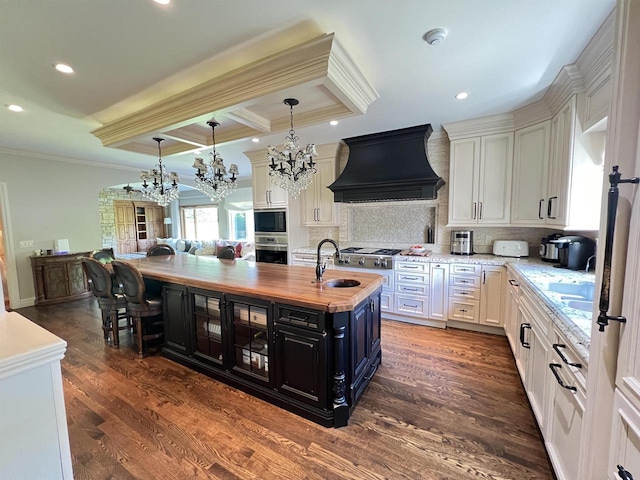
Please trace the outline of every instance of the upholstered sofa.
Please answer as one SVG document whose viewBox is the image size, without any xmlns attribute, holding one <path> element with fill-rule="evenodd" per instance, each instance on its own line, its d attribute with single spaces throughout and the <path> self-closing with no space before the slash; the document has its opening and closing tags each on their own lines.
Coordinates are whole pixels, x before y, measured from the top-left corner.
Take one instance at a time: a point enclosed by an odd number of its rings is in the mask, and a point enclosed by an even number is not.
<svg viewBox="0 0 640 480">
<path fill-rule="evenodd" d="M 157 244 L 169 244 L 175 249 L 177 254 L 183 254 L 204 255 L 217 256 L 218 252 L 222 249 L 229 246 L 234 247 L 236 258 L 246 260 L 255 261 L 255 247 L 254 242 L 229 240 L 222 239 L 214 240 L 198 241 L 176 238 L 157 238 Z"/>
</svg>

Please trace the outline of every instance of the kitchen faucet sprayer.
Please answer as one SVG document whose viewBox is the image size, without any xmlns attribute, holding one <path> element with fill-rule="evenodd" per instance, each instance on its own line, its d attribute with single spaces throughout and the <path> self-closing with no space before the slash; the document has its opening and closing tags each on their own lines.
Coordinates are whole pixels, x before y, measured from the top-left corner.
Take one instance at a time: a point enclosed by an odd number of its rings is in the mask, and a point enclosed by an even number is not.
<svg viewBox="0 0 640 480">
<path fill-rule="evenodd" d="M 316 276 L 316 282 L 321 283 L 322 281 L 322 276 L 326 268 L 326 263 L 324 264 L 321 263 L 321 248 L 324 243 L 331 243 L 335 247 L 336 251 L 336 258 L 340 259 L 341 255 L 339 247 L 337 243 L 333 239 L 327 238 L 320 241 L 317 248 L 317 253 Z"/>
</svg>

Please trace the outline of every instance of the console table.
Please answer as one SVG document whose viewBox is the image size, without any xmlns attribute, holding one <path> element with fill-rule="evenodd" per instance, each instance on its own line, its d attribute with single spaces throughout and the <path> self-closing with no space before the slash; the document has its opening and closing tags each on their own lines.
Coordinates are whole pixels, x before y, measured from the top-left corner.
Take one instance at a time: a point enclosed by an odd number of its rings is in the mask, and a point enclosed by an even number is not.
<svg viewBox="0 0 640 480">
<path fill-rule="evenodd" d="M 92 252 L 82 252 L 66 254 L 30 256 L 33 273 L 37 306 L 59 303 L 82 298 L 92 295 L 82 267 L 82 258 L 90 256 Z"/>
</svg>

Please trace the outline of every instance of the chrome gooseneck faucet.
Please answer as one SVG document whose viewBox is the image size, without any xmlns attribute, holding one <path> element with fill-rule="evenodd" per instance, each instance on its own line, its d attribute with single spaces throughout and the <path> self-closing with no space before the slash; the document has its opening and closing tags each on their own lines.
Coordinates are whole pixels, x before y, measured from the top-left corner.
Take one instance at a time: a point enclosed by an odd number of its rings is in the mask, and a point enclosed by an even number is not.
<svg viewBox="0 0 640 480">
<path fill-rule="evenodd" d="M 327 238 L 320 241 L 317 248 L 317 253 L 316 276 L 316 280 L 318 283 L 322 282 L 322 276 L 324 272 L 326 267 L 326 262 L 324 265 L 321 261 L 321 248 L 324 243 L 331 243 L 335 247 L 336 251 L 336 258 L 341 258 L 340 250 L 338 244 L 332 239 Z"/>
</svg>

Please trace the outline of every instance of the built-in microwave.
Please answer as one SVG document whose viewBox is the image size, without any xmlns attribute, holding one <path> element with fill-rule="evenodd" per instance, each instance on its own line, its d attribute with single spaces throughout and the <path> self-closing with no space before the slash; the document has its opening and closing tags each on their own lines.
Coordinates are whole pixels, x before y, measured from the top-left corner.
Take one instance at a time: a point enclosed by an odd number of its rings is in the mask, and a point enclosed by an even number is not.
<svg viewBox="0 0 640 480">
<path fill-rule="evenodd" d="M 286 233 L 286 210 L 254 210 L 254 225 L 256 233 Z"/>
</svg>

